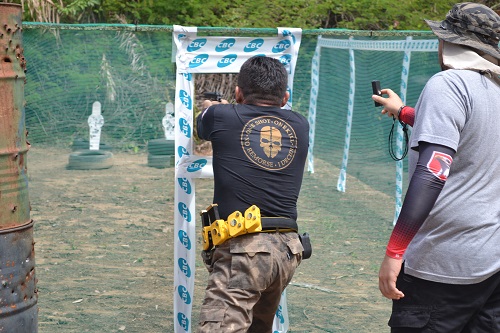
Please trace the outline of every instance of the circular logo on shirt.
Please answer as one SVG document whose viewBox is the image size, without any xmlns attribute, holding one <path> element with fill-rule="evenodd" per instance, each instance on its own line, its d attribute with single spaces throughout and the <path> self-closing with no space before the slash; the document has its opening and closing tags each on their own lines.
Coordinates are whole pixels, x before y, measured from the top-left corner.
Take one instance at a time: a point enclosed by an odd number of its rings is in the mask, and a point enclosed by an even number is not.
<svg viewBox="0 0 500 333">
<path fill-rule="evenodd" d="M 279 170 L 287 167 L 293 160 L 295 156 L 297 147 L 297 138 L 294 129 L 285 121 L 277 117 L 269 116 L 261 116 L 253 119 L 246 123 L 241 134 L 241 140 L 242 148 L 248 159 L 260 167 L 271 170 Z"/>
</svg>

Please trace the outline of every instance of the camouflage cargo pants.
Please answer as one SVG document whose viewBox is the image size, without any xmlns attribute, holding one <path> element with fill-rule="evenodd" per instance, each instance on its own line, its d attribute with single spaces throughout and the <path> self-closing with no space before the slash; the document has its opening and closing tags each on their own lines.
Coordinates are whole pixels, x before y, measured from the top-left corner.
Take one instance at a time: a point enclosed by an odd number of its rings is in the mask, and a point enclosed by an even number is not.
<svg viewBox="0 0 500 333">
<path fill-rule="evenodd" d="M 213 255 L 211 270 L 204 300 L 201 309 L 198 333 L 241 333 L 245 332 L 262 333 L 271 333 L 274 317 L 279 304 L 281 295 L 285 288 L 291 280 L 296 269 L 302 260 L 301 256 L 303 248 L 296 232 L 283 233 L 274 232 L 272 233 L 254 233 L 230 239 L 217 247 Z"/>
</svg>

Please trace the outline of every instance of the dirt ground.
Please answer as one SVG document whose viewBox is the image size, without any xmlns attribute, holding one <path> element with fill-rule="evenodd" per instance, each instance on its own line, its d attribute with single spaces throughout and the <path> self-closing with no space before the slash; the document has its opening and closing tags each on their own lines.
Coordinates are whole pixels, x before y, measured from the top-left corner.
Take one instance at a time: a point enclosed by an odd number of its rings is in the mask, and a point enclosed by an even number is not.
<svg viewBox="0 0 500 333">
<path fill-rule="evenodd" d="M 69 150 L 34 147 L 28 153 L 30 199 L 32 209 L 31 216 L 35 221 L 34 237 L 39 296 L 39 333 L 80 332 L 173 332 L 173 199 L 174 168 L 158 169 L 147 167 L 147 154 L 114 153 L 114 165 L 111 169 L 89 171 L 67 170 Z M 306 174 L 299 204 L 299 224 L 302 231 L 310 232 L 313 245 L 313 257 L 300 265 L 287 291 L 290 332 L 388 332 L 387 324 L 391 303 L 379 294 L 377 274 L 391 226 L 393 204 L 391 198 L 374 192 L 354 179 L 349 180 L 349 191 L 343 194 L 333 190 L 337 179 L 329 172 L 319 172 L 322 168 L 319 162 L 315 174 Z M 196 266 L 196 279 L 192 322 L 196 323 L 207 273 L 199 260 Z M 212 179 L 197 179 L 196 205 L 203 209 L 211 201 Z"/>
</svg>

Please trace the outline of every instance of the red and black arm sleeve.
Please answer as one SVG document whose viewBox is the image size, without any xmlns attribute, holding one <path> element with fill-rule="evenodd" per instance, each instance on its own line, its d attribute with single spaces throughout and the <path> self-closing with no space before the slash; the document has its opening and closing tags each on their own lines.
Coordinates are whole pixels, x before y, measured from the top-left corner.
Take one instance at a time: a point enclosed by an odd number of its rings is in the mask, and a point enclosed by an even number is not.
<svg viewBox="0 0 500 333">
<path fill-rule="evenodd" d="M 445 146 L 423 142 L 419 142 L 419 156 L 415 171 L 411 179 L 401 211 L 388 243 L 386 254 L 393 258 L 402 258 L 407 247 L 429 214 L 437 199 L 446 181 L 455 152 L 453 149 Z"/>
</svg>

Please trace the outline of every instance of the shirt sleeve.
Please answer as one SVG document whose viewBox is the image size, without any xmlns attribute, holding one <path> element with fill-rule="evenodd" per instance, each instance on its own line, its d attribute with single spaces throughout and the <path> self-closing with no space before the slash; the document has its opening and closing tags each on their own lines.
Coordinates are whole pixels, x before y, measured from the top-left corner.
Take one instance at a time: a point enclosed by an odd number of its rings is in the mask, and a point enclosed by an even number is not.
<svg viewBox="0 0 500 333">
<path fill-rule="evenodd" d="M 427 82 L 415 107 L 415 121 L 412 131 L 410 145 L 411 149 L 417 149 L 420 142 L 427 142 L 449 147 L 456 150 L 460 139 L 460 134 L 464 127 L 470 114 L 470 105 L 471 107 L 470 95 L 463 82 L 463 78 L 458 75 L 457 71 L 451 70 L 447 70 L 436 74 Z"/>
<path fill-rule="evenodd" d="M 212 106 L 206 109 L 198 115 L 196 123 L 197 125 L 197 134 L 200 139 L 206 140 L 210 140 L 211 134 L 213 132 L 214 124 L 214 109 Z"/>
<path fill-rule="evenodd" d="M 388 243 L 386 253 L 389 257 L 401 259 L 409 244 L 426 219 L 434 205 L 445 183 L 455 152 L 453 149 L 445 146 L 423 142 L 419 142 L 419 156 L 415 171 L 410 181 L 409 185 L 401 211 Z"/>
</svg>

